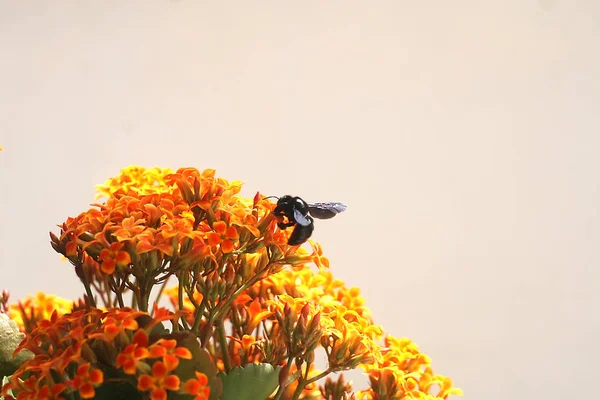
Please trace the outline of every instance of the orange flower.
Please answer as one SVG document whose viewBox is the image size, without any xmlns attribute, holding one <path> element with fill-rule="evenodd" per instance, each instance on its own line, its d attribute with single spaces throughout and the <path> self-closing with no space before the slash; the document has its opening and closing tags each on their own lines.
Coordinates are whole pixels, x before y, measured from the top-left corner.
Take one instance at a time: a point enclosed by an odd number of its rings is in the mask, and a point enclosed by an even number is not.
<svg viewBox="0 0 600 400">
<path fill-rule="evenodd" d="M 329 268 L 330 264 L 328 258 L 324 256 L 323 257 L 323 253 L 321 245 L 310 240 L 309 242 L 312 248 L 313 248 L 313 252 L 311 255 L 311 259 L 314 263 L 316 265 L 320 268 Z"/>
<path fill-rule="evenodd" d="M 117 266 L 125 266 L 131 263 L 131 257 L 128 252 L 121 250 L 124 246 L 124 243 L 120 242 L 116 242 L 111 244 L 110 243 L 110 248 L 106 248 L 101 251 L 99 255 L 99 259 L 101 262 L 101 269 L 104 273 L 108 274 L 112 274 Z"/>
<path fill-rule="evenodd" d="M 273 312 L 268 310 L 263 309 L 260 303 L 257 298 L 251 302 L 249 306 L 243 306 L 247 313 L 247 318 L 246 323 L 244 327 L 245 332 L 249 334 L 252 333 L 259 323 L 273 315 Z"/>
<path fill-rule="evenodd" d="M 188 359 L 192 359 L 192 354 L 189 349 L 182 347 L 177 347 L 177 341 L 173 339 L 160 339 L 149 348 L 151 357 L 154 358 L 162 357 L 164 363 L 169 370 L 174 370 L 179 364 L 179 358 Z"/>
<path fill-rule="evenodd" d="M 223 253 L 231 253 L 234 248 L 233 240 L 238 239 L 238 233 L 235 227 L 231 226 L 227 227 L 227 223 L 224 221 L 218 221 L 213 224 L 213 232 L 208 233 L 208 241 L 209 245 L 214 246 L 221 244 L 221 249 Z"/>
<path fill-rule="evenodd" d="M 227 336 L 232 340 L 229 344 L 229 350 L 231 362 L 233 366 L 242 366 L 249 363 L 257 363 L 261 361 L 261 356 L 262 356 L 260 348 L 257 346 L 258 342 L 254 336 L 244 334 L 241 340 L 232 336 Z"/>
<path fill-rule="evenodd" d="M 113 235 L 119 242 L 123 241 L 130 240 L 135 237 L 146 229 L 145 225 L 146 221 L 145 219 L 137 219 L 137 220 L 133 217 L 126 217 L 121 222 L 121 228 L 116 230 Z"/>
<path fill-rule="evenodd" d="M 108 311 L 105 315 L 105 319 L 102 324 L 102 328 L 103 332 L 92 334 L 88 337 L 101 339 L 110 342 L 121 333 L 127 331 L 134 331 L 138 329 L 139 325 L 136 319 L 138 317 L 145 314 L 145 313 L 126 308 L 117 309 L 113 308 Z"/>
<path fill-rule="evenodd" d="M 79 365 L 76 375 L 73 380 L 68 382 L 69 386 L 79 391 L 81 397 L 85 399 L 95 397 L 95 387 L 99 386 L 103 381 L 103 375 L 102 371 L 95 369 L 90 370 L 90 363 Z"/>
<path fill-rule="evenodd" d="M 133 343 L 128 346 L 117 356 L 116 365 L 117 368 L 121 367 L 126 374 L 133 375 L 136 373 L 140 361 L 150 356 L 150 352 L 147 348 L 148 342 L 148 336 L 144 330 L 139 330 L 134 334 Z"/>
<path fill-rule="evenodd" d="M 210 387 L 207 386 L 208 380 L 206 375 L 195 370 L 196 379 L 192 378 L 185 382 L 183 389 L 184 389 L 185 393 L 195 396 L 193 400 L 208 400 L 210 395 Z"/>
<path fill-rule="evenodd" d="M 63 384 L 54 384 L 51 386 L 44 385 L 40 386 L 41 381 L 38 376 L 32 375 L 27 379 L 21 382 L 19 386 L 21 390 L 19 391 L 18 398 L 20 400 L 42 400 L 61 399 L 60 394 L 68 387 Z M 2 388 L 2 393 L 7 399 L 14 398 L 8 395 L 9 385 Z"/>
<path fill-rule="evenodd" d="M 194 233 L 192 223 L 193 221 L 186 218 L 179 218 L 174 220 L 165 220 L 163 225 L 161 227 L 161 233 L 165 239 L 170 239 L 174 237 L 180 238 L 185 237 L 194 238 Z"/>
<path fill-rule="evenodd" d="M 150 398 L 153 400 L 167 400 L 167 390 L 176 391 L 180 388 L 180 380 L 178 376 L 174 375 L 169 375 L 169 370 L 163 362 L 157 360 L 152 367 L 152 375 L 143 375 L 139 377 L 137 386 L 138 390 L 145 391 L 151 390 Z"/>
<path fill-rule="evenodd" d="M 172 240 L 165 238 L 163 232 L 157 231 L 154 229 L 150 228 L 137 236 L 138 241 L 136 245 L 136 253 L 141 254 L 149 252 L 155 250 L 157 250 L 168 256 L 172 256 L 174 249 L 172 244 Z"/>
</svg>

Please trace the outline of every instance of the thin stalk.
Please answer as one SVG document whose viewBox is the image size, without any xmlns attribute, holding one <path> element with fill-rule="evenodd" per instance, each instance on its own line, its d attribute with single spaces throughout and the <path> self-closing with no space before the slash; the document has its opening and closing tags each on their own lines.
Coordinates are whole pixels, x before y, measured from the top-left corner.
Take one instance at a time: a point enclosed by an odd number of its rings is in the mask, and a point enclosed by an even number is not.
<svg viewBox="0 0 600 400">
<path fill-rule="evenodd" d="M 275 263 L 269 263 L 269 264 L 249 280 L 246 282 L 236 290 L 234 292 L 230 297 L 229 295 L 227 299 L 224 303 L 219 303 L 218 309 L 211 318 L 211 322 L 219 319 L 223 313 L 227 311 L 231 305 L 240 294 L 249 287 L 258 281 L 262 279 L 262 274 L 266 271 L 268 271 L 270 266 Z"/>
<path fill-rule="evenodd" d="M 155 303 L 158 303 L 166 286 L 167 282 L 168 283 L 170 276 L 170 274 L 163 282 L 159 289 L 159 290 L 156 297 Z"/>
<path fill-rule="evenodd" d="M 91 290 L 88 279 L 87 274 L 83 274 L 85 278 L 86 279 L 82 279 L 82 282 L 84 286 L 87 295 L 89 299 L 90 306 L 96 308 L 96 303 Z"/>
<path fill-rule="evenodd" d="M 114 292 L 117 298 L 118 303 L 120 308 L 124 307 L 124 303 L 122 295 L 121 290 L 117 288 L 117 285 L 112 275 L 111 274 L 109 278 L 110 280 L 110 285 Z"/>
<path fill-rule="evenodd" d="M 328 369 L 317 375 L 311 378 L 304 381 L 306 386 L 307 385 L 310 384 L 316 381 L 321 379 L 326 376 L 332 372 L 333 372 L 332 370 L 328 368 Z"/>
<path fill-rule="evenodd" d="M 274 400 L 279 400 L 283 394 L 287 385 L 280 384 L 278 389 L 273 399 Z M 293 360 L 293 358 L 292 356 L 288 356 L 288 361 L 287 359 L 286 367 L 291 368 L 291 364 Z M 282 381 L 280 378 L 280 382 Z"/>
<path fill-rule="evenodd" d="M 197 334 L 199 327 L 204 311 L 206 304 L 207 297 L 203 296 L 203 298 L 200 304 L 196 309 L 196 312 L 193 325 L 191 329 L 192 332 Z"/>
<path fill-rule="evenodd" d="M 292 400 L 298 400 L 302 392 L 308 383 L 309 379 L 308 378 L 311 363 L 306 362 L 304 377 L 299 378 L 299 382 L 297 387 L 295 391 L 292 396 Z"/>
<path fill-rule="evenodd" d="M 224 318 L 220 318 L 218 322 L 217 328 L 220 344 L 223 361 L 226 374 L 231 370 L 231 364 L 228 351 L 228 345 L 226 335 L 224 322 Z"/>
<path fill-rule="evenodd" d="M 182 280 L 183 274 L 184 273 L 180 272 L 177 277 L 178 277 L 178 304 L 179 310 L 184 310 L 183 288 L 183 284 Z M 185 316 L 181 316 L 180 320 L 182 324 L 186 330 L 189 330 L 189 326 L 187 323 Z"/>
<path fill-rule="evenodd" d="M 305 379 L 300 379 L 297 387 L 292 397 L 292 400 L 298 400 L 302 392 L 306 386 L 320 379 L 321 379 L 330 373 L 331 373 L 331 369 L 328 369 L 320 374 L 319 374 L 312 378 L 308 379 L 304 378 Z M 308 375 L 309 370 L 309 366 L 307 363 L 306 370 L 306 378 Z"/>
</svg>

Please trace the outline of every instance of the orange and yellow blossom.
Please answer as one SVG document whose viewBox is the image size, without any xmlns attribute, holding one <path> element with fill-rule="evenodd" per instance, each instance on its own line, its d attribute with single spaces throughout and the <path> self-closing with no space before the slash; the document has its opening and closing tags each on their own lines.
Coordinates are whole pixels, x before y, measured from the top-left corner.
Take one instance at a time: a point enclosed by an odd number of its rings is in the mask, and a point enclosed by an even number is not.
<svg viewBox="0 0 600 400">
<path fill-rule="evenodd" d="M 137 388 L 141 391 L 150 391 L 150 398 L 153 400 L 167 400 L 167 390 L 176 391 L 180 388 L 180 380 L 178 376 L 170 373 L 171 371 L 163 362 L 158 361 L 153 364 L 152 368 L 151 375 L 146 374 L 139 377 L 138 379 Z"/>
<path fill-rule="evenodd" d="M 186 381 L 183 386 L 184 392 L 191 395 L 195 396 L 193 400 L 208 400 L 210 396 L 210 387 L 208 387 L 208 380 L 205 374 L 199 372 L 195 372 L 196 378 L 192 378 Z"/>
<path fill-rule="evenodd" d="M 408 339 L 404 338 L 397 338 L 390 335 L 385 337 L 384 346 L 380 349 L 381 357 L 361 366 L 367 374 L 371 382 L 371 389 L 359 392 L 359 399 L 378 400 L 384 397 L 379 397 L 378 393 L 387 393 L 393 399 L 444 399 L 452 395 L 462 395 L 462 390 L 453 387 L 451 379 L 441 375 L 434 375 L 431 366 L 431 359 L 418 350 L 418 346 Z"/>
<path fill-rule="evenodd" d="M 36 323 L 40 321 L 49 319 L 54 311 L 59 315 L 63 315 L 72 311 L 73 307 L 73 302 L 54 295 L 45 294 L 41 292 L 37 292 L 36 294 L 27 296 L 16 304 L 9 304 L 8 313 L 9 318 L 16 322 L 21 331 L 29 331 L 35 328 Z"/>
<path fill-rule="evenodd" d="M 126 251 L 122 250 L 124 243 L 119 242 L 115 242 L 110 244 L 108 248 L 104 248 L 100 253 L 99 258 L 101 269 L 105 274 L 112 274 L 117 266 L 124 267 L 128 265 L 131 261 L 131 255 Z"/>
<path fill-rule="evenodd" d="M 173 339 L 159 339 L 158 341 L 149 347 L 150 357 L 155 358 L 161 358 L 168 370 L 174 370 L 179 364 L 179 359 L 192 359 L 192 354 L 188 348 L 177 346 L 177 341 Z"/>
<path fill-rule="evenodd" d="M 132 192 L 139 195 L 170 192 L 171 188 L 164 182 L 164 177 L 174 172 L 168 168 L 146 168 L 138 166 L 130 166 L 123 168 L 118 176 L 108 179 L 104 184 L 96 186 L 97 193 L 96 198 L 104 196 L 109 198 Z"/>
<path fill-rule="evenodd" d="M 321 268 L 316 272 L 307 265 L 292 269 L 287 269 L 266 278 L 254 287 L 247 291 L 252 297 L 269 295 L 266 293 L 277 294 L 285 293 L 293 297 L 299 297 L 322 306 L 336 302 L 356 312 L 362 317 L 372 322 L 370 310 L 365 305 L 365 300 L 360 294 L 360 289 L 355 287 L 347 288 L 341 280 L 334 278 L 333 274 L 327 269 Z M 313 261 L 321 251 L 321 247 L 311 242 L 314 252 L 307 257 Z"/>
<path fill-rule="evenodd" d="M 176 273 L 174 266 L 181 268 L 202 264 L 204 269 L 217 269 L 225 256 L 241 247 L 256 245 L 262 240 L 270 240 L 275 221 L 267 218 L 273 205 L 269 202 L 256 199 L 246 199 L 238 195 L 241 184 L 214 177 L 214 170 L 199 171 L 193 168 L 183 168 L 174 173 L 167 174 L 165 170 L 149 172 L 145 169 L 131 168 L 104 185 L 101 190 L 109 196 L 104 204 L 99 204 L 76 217 L 67 219 L 61 226 L 61 236 L 51 235 L 53 247 L 75 265 L 78 275 L 84 282 L 100 291 L 116 291 L 116 287 L 100 274 L 113 275 L 116 281 L 130 281 L 134 278 L 144 288 L 149 283 Z M 150 305 L 146 290 L 135 292 L 141 308 L 145 310 Z M 103 297 L 113 306 L 117 305 L 117 297 Z M 230 266 L 238 266 L 231 258 Z"/>
<path fill-rule="evenodd" d="M 143 330 L 139 330 L 134 335 L 132 344 L 128 345 L 116 358 L 116 367 L 122 369 L 127 375 L 135 375 L 142 366 L 142 361 L 150 357 L 150 352 L 148 348 L 148 341 L 149 341 L 147 333 Z"/>
<path fill-rule="evenodd" d="M 235 227 L 231 226 L 228 227 L 226 221 L 216 221 L 213 225 L 213 232 L 209 233 L 207 238 L 208 242 L 211 246 L 215 246 L 220 245 L 221 249 L 223 253 L 231 253 L 234 249 L 235 245 L 234 242 L 238 239 L 239 235 Z"/>
<path fill-rule="evenodd" d="M 180 377 L 176 372 L 193 353 L 184 346 L 180 334 L 189 334 L 205 348 L 221 372 L 250 363 L 266 362 L 282 367 L 279 380 L 290 384 L 278 391 L 282 398 L 321 399 L 325 396 L 316 381 L 329 373 L 360 367 L 369 375 L 371 388 L 357 393 L 357 398 L 372 400 L 393 399 L 443 399 L 462 392 L 454 387 L 450 379 L 433 373 L 430 360 L 412 341 L 383 335 L 383 329 L 375 323 L 358 288 L 348 287 L 329 271 L 330 263 L 319 244 L 309 241 L 313 251 L 286 244 L 291 230 L 280 230 L 271 213 L 275 205 L 258 194 L 251 200 L 239 196 L 241 182 L 216 178 L 213 169 L 182 168 L 174 172 L 168 169 L 127 167 L 117 176 L 98 186 L 98 197 L 105 196 L 107 200 L 62 223 L 60 235 L 51 235 L 53 247 L 74 265 L 92 303 L 70 314 L 73 304 L 48 315 L 57 305 L 41 296 L 38 302 L 47 314 L 39 312 L 41 321 L 19 347 L 30 350 L 37 356 L 17 371 L 2 391 L 14 390 L 20 398 L 49 397 L 78 391 L 81 398 L 91 398 L 104 378 L 96 363 L 99 349 L 109 349 L 113 369 L 152 399 L 166 399 L 170 392 L 185 393 L 198 400 L 208 399 L 211 390 L 208 377 L 199 371 Z M 151 289 L 171 278 L 178 278 L 178 285 L 162 290 L 175 308 L 175 313 L 154 306 L 153 316 L 146 312 L 152 306 Z M 152 328 L 165 320 L 175 322 L 173 336 L 158 338 Z M 317 371 L 314 365 L 315 349 L 324 347 L 328 364 L 325 371 Z M 329 391 L 351 395 L 351 386 L 342 381 L 329 383 Z M 136 309 L 124 307 L 122 295 L 127 290 L 134 292 Z M 93 289 L 109 308 L 103 311 L 94 305 Z M 52 382 L 51 376 L 66 376 L 62 382 Z"/>
<path fill-rule="evenodd" d="M 97 369 L 91 369 L 90 363 L 86 363 L 78 366 L 76 374 L 72 381 L 67 382 L 68 385 L 79 392 L 81 398 L 86 399 L 94 398 L 95 394 L 95 387 L 99 386 L 104 381 L 104 376 L 101 370 Z"/>
<path fill-rule="evenodd" d="M 41 393 L 60 393 L 65 390 L 78 390 L 80 398 L 94 398 L 96 388 L 104 382 L 104 375 L 97 361 L 100 356 L 105 362 L 114 363 L 117 369 L 122 369 L 125 374 L 143 376 L 152 371 L 151 382 L 146 378 L 141 378 L 141 385 L 152 391 L 154 398 L 161 398 L 161 391 L 154 390 L 158 384 L 170 390 L 178 390 L 178 384 L 174 384 L 174 378 L 161 374 L 162 368 L 160 364 L 170 371 L 180 363 L 175 358 L 191 359 L 190 351 L 177 345 L 174 340 L 159 339 L 149 346 L 148 331 L 162 321 L 179 319 L 180 314 L 161 309 L 155 310 L 155 317 L 150 317 L 148 314 L 124 307 L 105 310 L 95 309 L 80 310 L 60 316 L 55 311 L 48 320 L 41 321 L 33 331 L 27 335 L 16 350 L 15 355 L 24 348 L 34 353 L 34 357 L 24 363 L 16 370 L 1 390 L 5 396 L 11 389 L 19 398 L 44 398 Z M 159 358 L 152 365 L 152 370 L 146 360 Z M 27 377 L 35 378 L 30 384 L 22 380 Z"/>
</svg>

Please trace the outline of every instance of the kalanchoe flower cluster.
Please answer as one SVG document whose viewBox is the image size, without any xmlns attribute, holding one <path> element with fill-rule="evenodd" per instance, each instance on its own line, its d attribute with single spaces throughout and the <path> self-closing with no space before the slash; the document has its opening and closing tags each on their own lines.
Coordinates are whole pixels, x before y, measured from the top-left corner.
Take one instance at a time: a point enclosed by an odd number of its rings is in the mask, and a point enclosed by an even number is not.
<svg viewBox="0 0 600 400">
<path fill-rule="evenodd" d="M 98 389 L 109 379 L 112 385 L 136 385 L 140 393 L 149 392 L 152 399 L 166 399 L 168 392 L 181 393 L 190 393 L 189 388 L 193 386 L 196 394 L 199 380 L 203 383 L 203 397 L 207 399 L 210 392 L 205 375 L 198 371 L 193 372 L 199 375 L 182 385 L 179 376 L 175 375 L 181 359 L 192 359 L 192 351 L 177 341 L 161 335 L 162 321 L 177 320 L 181 314 L 162 309 L 156 309 L 154 318 L 143 312 L 125 308 L 111 308 L 105 311 L 95 308 L 80 310 L 60 316 L 55 311 L 48 320 L 43 321 L 27 336 L 16 350 L 15 355 L 25 348 L 34 354 L 34 358 L 20 366 L 2 390 L 2 394 L 10 398 L 9 391 L 17 394 L 16 399 L 33 399 L 72 396 L 75 392 L 79 398 L 94 398 Z"/>
<path fill-rule="evenodd" d="M 41 294 L 8 307 L 9 314 L 27 335 L 15 353 L 27 348 L 36 357 L 22 364 L 2 390 L 3 395 L 19 398 L 103 398 L 116 390 L 130 398 L 150 398 L 217 399 L 229 393 L 257 393 L 255 398 L 286 399 L 375 399 L 446 398 L 461 391 L 452 387 L 451 379 L 432 373 L 430 360 L 410 340 L 384 336 L 382 328 L 374 323 L 360 291 L 334 278 L 321 246 L 311 241 L 312 251 L 287 244 L 289 231 L 279 229 L 271 212 L 275 205 L 258 193 L 252 200 L 240 196 L 241 183 L 215 177 L 215 170 L 142 168 L 132 166 L 98 187 L 99 196 L 106 196 L 106 201 L 60 224 L 60 234 L 51 234 L 51 246 L 71 262 L 86 291 L 83 298 L 74 303 Z M 329 374 L 361 367 L 369 376 L 371 388 L 355 392 L 339 373 L 334 380 Z M 244 371 L 263 374 L 258 386 L 243 378 Z M 173 311 L 158 307 L 163 298 L 169 300 Z M 325 368 L 318 367 L 314 361 L 325 358 Z"/>
</svg>

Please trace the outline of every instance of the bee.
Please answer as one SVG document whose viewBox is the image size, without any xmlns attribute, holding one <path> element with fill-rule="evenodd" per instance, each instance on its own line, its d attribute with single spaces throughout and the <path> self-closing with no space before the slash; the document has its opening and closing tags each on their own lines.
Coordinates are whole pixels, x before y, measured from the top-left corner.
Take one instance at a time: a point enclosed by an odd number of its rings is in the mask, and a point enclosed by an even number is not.
<svg viewBox="0 0 600 400">
<path fill-rule="evenodd" d="M 300 245 L 310 238 L 314 230 L 314 218 L 321 219 L 329 219 L 346 210 L 347 206 L 343 203 L 333 202 L 307 203 L 302 198 L 295 196 L 285 195 L 279 198 L 276 206 L 273 212 L 277 219 L 279 229 L 285 229 L 294 226 L 294 229 L 288 240 L 288 245 Z"/>
</svg>

